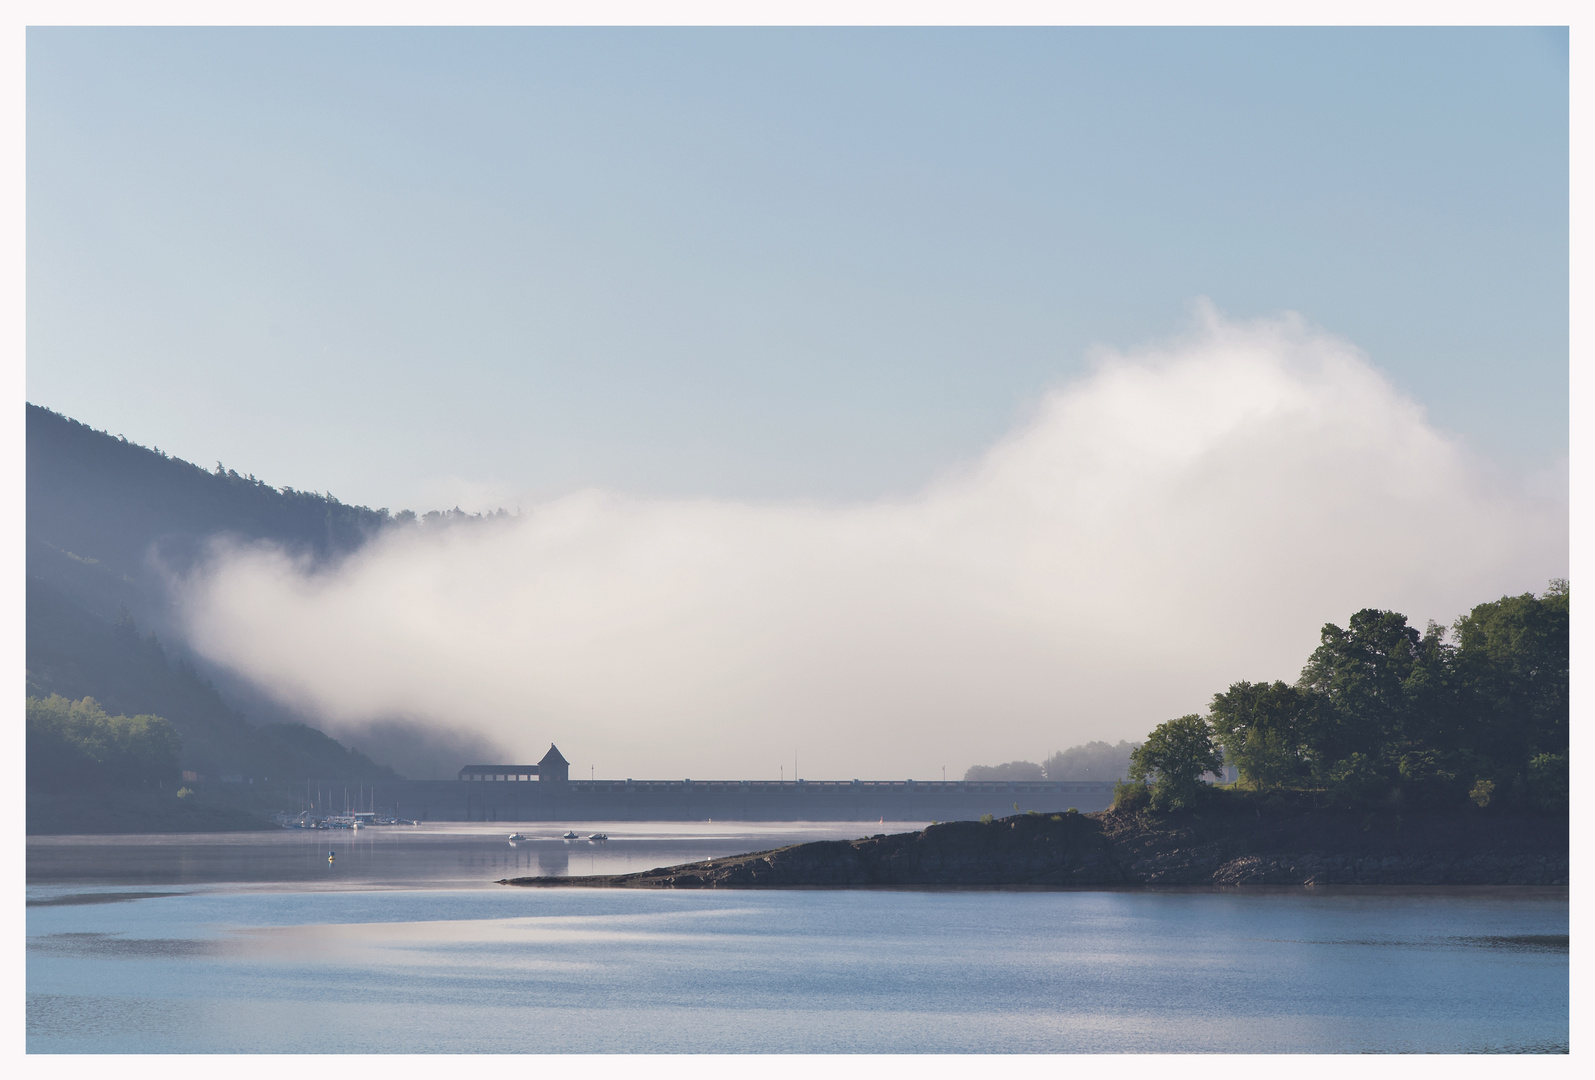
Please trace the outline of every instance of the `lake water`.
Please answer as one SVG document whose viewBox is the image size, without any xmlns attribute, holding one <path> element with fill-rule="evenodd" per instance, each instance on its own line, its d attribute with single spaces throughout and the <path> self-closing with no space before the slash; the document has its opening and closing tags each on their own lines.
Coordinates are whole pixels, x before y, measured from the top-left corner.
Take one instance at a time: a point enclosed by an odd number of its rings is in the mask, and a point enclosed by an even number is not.
<svg viewBox="0 0 1595 1080">
<path fill-rule="evenodd" d="M 1460 1052 L 1566 1052 L 1570 1042 L 1567 890 L 818 891 L 700 892 L 511 888 L 491 884 L 501 876 L 632 871 L 796 842 L 912 828 L 913 824 L 586 823 L 572 828 L 611 833 L 608 844 L 562 842 L 549 827 L 522 827 L 533 838 L 510 847 L 506 827 L 477 825 L 216 836 L 29 839 L 26 1043 L 30 1052 Z"/>
</svg>

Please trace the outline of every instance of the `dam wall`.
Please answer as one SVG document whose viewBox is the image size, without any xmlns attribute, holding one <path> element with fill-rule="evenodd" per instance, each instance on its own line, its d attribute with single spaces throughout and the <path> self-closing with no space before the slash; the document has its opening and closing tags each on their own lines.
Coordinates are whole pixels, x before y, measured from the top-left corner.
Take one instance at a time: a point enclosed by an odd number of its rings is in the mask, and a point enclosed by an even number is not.
<svg viewBox="0 0 1595 1080">
<path fill-rule="evenodd" d="M 1114 783 L 1091 781 L 790 781 L 596 780 L 559 782 L 478 779 L 443 781 L 403 780 L 367 787 L 366 808 L 420 821 L 532 822 L 745 820 L 750 821 L 945 821 L 1009 815 L 1019 811 L 1058 812 L 1072 807 L 1085 813 L 1106 808 L 1112 801 Z M 334 791 L 353 784 L 321 782 Z"/>
</svg>

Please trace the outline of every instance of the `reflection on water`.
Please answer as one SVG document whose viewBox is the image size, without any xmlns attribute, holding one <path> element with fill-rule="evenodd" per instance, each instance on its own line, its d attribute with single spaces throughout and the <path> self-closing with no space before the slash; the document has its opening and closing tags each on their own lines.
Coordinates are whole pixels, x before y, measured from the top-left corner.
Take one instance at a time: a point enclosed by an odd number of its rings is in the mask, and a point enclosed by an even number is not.
<svg viewBox="0 0 1595 1080">
<path fill-rule="evenodd" d="M 1450 1052 L 1566 1052 L 1569 1042 L 1567 890 L 1367 890 L 980 892 L 534 890 L 482 884 L 507 873 L 580 873 L 635 869 L 787 843 L 801 828 L 736 832 L 674 827 L 606 846 L 535 838 L 527 845 L 469 829 L 345 844 L 330 875 L 321 837 L 173 838 L 138 844 L 87 840 L 30 845 L 26 1030 L 30 1052 L 750 1052 Z"/>
<path fill-rule="evenodd" d="M 488 887 L 502 877 L 624 873 L 818 839 L 852 838 L 873 832 L 918 829 L 925 823 L 716 823 L 581 822 L 561 825 L 521 826 L 521 838 L 511 842 L 509 829 L 498 825 L 446 823 L 353 830 L 280 830 L 249 834 L 160 835 L 117 837 L 31 837 L 27 844 L 27 879 L 30 887 L 82 883 L 156 886 L 238 882 L 350 887 Z M 608 842 L 590 842 L 584 838 L 592 832 L 608 832 Z M 571 841 L 560 836 L 567 828 L 583 838 Z"/>
<path fill-rule="evenodd" d="M 218 952 L 217 945 L 214 941 L 182 938 L 129 938 L 101 932 L 61 932 L 30 938 L 26 947 L 31 951 L 74 957 L 112 957 L 121 958 L 144 957 L 180 958 Z"/>
<path fill-rule="evenodd" d="M 1465 944 L 1518 951 L 1542 951 L 1566 953 L 1570 951 L 1570 934 L 1515 934 L 1457 939 Z"/>
<path fill-rule="evenodd" d="M 542 876 L 566 876 L 569 872 L 570 856 L 567 848 L 552 848 L 544 847 L 537 852 L 536 872 Z"/>
<path fill-rule="evenodd" d="M 28 898 L 25 904 L 29 907 L 111 903 L 169 895 L 169 893 L 148 891 L 97 891 L 84 893 L 65 893 L 53 892 Z"/>
</svg>

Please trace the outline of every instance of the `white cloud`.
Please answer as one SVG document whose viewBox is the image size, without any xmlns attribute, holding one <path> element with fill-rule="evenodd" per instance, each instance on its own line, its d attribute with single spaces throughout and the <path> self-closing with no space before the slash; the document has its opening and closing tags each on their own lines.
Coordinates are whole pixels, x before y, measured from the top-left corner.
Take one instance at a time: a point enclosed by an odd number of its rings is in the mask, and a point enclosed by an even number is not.
<svg viewBox="0 0 1595 1080">
<path fill-rule="evenodd" d="M 1161 719 L 1202 708 L 1212 693 L 1238 678 L 1294 678 L 1324 623 L 1371 605 L 1447 622 L 1478 601 L 1542 586 L 1568 569 L 1567 501 L 1508 481 L 1437 430 L 1350 345 L 1291 318 L 1234 323 L 1205 308 L 1187 337 L 1133 354 L 1103 353 L 1093 375 L 1049 394 L 1022 428 L 912 498 L 849 506 L 644 499 L 587 491 L 538 506 L 517 520 L 390 533 L 330 571 L 313 572 L 270 548 L 225 549 L 184 586 L 184 610 L 194 646 L 346 732 L 377 716 L 406 715 L 478 729 L 525 757 L 557 741 L 579 770 L 614 776 L 773 777 L 796 749 L 805 776 L 957 776 L 967 764 L 1037 755 L 1090 738 L 1138 737 Z"/>
</svg>

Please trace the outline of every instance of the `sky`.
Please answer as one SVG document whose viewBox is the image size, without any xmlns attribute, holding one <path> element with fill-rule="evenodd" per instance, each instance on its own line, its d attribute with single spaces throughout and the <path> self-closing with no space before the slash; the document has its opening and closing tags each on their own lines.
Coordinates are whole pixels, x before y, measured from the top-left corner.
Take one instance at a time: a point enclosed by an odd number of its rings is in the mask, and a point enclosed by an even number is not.
<svg viewBox="0 0 1595 1080">
<path fill-rule="evenodd" d="M 1535 30 L 32 30 L 28 34 L 28 399 L 167 452 L 370 506 L 483 509 L 593 486 L 672 496 L 857 499 L 912 492 L 950 464 L 978 455 L 1053 387 L 1087 370 L 1092 346 L 1128 348 L 1181 329 L 1198 297 L 1246 319 L 1293 311 L 1355 342 L 1442 426 L 1514 466 L 1553 463 L 1567 448 L 1568 252 L 1567 35 Z"/>
<path fill-rule="evenodd" d="M 1534 30 L 30 30 L 28 36 L 28 400 L 178 456 L 369 506 L 521 510 L 517 521 L 429 536 L 395 535 L 329 576 L 265 551 L 225 551 L 181 591 L 196 646 L 345 732 L 380 714 L 470 727 L 525 755 L 553 740 L 609 775 L 771 775 L 806 743 L 805 775 L 903 775 L 1046 753 L 1085 738 L 1136 737 L 1238 678 L 1293 678 L 1323 623 L 1372 604 L 1447 623 L 1479 600 L 1542 586 L 1567 570 L 1568 318 L 1568 45 L 1566 32 Z"/>
</svg>

